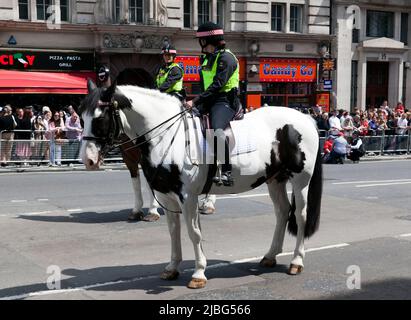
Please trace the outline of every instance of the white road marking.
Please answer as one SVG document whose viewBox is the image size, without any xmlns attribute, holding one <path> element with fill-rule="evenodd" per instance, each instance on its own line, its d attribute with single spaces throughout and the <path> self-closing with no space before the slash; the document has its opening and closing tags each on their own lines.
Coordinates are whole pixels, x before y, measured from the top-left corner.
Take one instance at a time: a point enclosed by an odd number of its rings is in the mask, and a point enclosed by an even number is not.
<svg viewBox="0 0 411 320">
<path fill-rule="evenodd" d="M 27 200 L 11 200 L 11 203 L 23 203 L 27 202 Z"/>
<path fill-rule="evenodd" d="M 409 234 L 402 234 L 398 236 L 400 237 L 411 237 L 411 233 L 407 233 Z"/>
<path fill-rule="evenodd" d="M 129 283 L 142 280 L 156 279 L 160 277 L 157 275 L 153 275 L 149 276 L 145 276 L 137 277 L 131 279 L 125 280 L 111 281 L 103 283 L 98 283 L 74 288 L 55 290 L 46 290 L 40 291 L 17 295 L 12 296 L 8 296 L 0 298 L 0 300 L 12 300 L 23 299 L 31 297 L 49 295 L 57 294 L 62 293 L 67 293 L 80 291 L 102 287 L 110 285 L 115 285 L 125 283 Z M 251 258 L 247 258 L 243 259 L 235 260 L 231 262 L 214 264 L 207 267 L 209 269 L 213 269 L 221 267 L 249 262 L 256 260 L 262 259 L 262 257 L 255 257 Z M 341 243 L 315 248 L 307 249 L 306 252 L 310 252 L 331 249 L 345 247 L 351 245 L 347 243 Z M 292 255 L 294 252 L 280 253 L 278 256 L 283 256 Z M 186 269 L 181 272 L 184 273 L 191 272 L 195 269 Z"/>
<path fill-rule="evenodd" d="M 75 208 L 77 209 L 67 209 L 68 212 L 80 212 L 84 210 L 80 208 Z"/>
<path fill-rule="evenodd" d="M 44 199 L 46 198 L 42 199 L 37 199 L 37 201 L 42 202 L 46 202 L 50 200 L 48 199 Z"/>
<path fill-rule="evenodd" d="M 411 184 L 411 181 L 407 181 L 409 182 L 401 182 L 383 183 L 369 184 L 361 185 L 357 185 L 354 187 L 359 188 L 371 187 L 380 186 L 385 186 L 400 185 Z"/>
<path fill-rule="evenodd" d="M 383 183 L 396 182 L 411 181 L 411 179 L 395 179 L 393 180 L 380 180 L 356 181 L 340 182 L 332 183 L 333 185 L 337 185 L 354 184 L 373 183 Z"/>
</svg>

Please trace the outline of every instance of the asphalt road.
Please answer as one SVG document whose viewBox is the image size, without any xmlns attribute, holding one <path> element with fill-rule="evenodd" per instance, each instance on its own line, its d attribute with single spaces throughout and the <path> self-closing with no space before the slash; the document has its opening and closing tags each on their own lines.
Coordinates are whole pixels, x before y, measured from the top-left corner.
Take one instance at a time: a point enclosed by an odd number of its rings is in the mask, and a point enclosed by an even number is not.
<svg viewBox="0 0 411 320">
<path fill-rule="evenodd" d="M 206 288 L 194 291 L 185 287 L 191 276 L 194 263 L 192 246 L 182 223 L 183 260 L 181 277 L 176 281 L 168 282 L 159 279 L 159 275 L 168 261 L 170 254 L 169 236 L 164 216 L 156 223 L 137 222 L 129 224 L 126 219 L 133 203 L 132 187 L 126 170 L 114 170 L 94 172 L 0 173 L 0 298 L 5 299 L 411 299 L 411 160 L 402 160 L 324 166 L 325 174 L 321 224 L 319 232 L 306 242 L 305 272 L 295 277 L 288 276 L 286 272 L 296 240 L 287 234 L 283 252 L 275 269 L 265 269 L 258 266 L 258 261 L 270 246 L 275 220 L 272 207 L 265 185 L 246 194 L 220 196 L 217 202 L 217 211 L 215 215 L 201 217 L 204 240 L 204 248 L 208 261 L 207 276 L 209 280 Z M 53 276 L 61 272 L 60 290 L 50 290 L 45 283 L 55 284 Z"/>
</svg>

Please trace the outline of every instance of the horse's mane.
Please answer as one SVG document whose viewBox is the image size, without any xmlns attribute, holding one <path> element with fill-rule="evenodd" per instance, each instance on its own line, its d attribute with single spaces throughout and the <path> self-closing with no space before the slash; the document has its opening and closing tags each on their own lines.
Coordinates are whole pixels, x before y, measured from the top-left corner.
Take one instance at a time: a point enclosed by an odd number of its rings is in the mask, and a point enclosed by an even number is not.
<svg viewBox="0 0 411 320">
<path fill-rule="evenodd" d="M 114 95 L 114 99 L 117 100 L 121 109 L 127 108 L 131 108 L 133 102 L 136 102 L 134 95 L 142 96 L 146 99 L 152 100 L 150 104 L 162 102 L 160 103 L 165 104 L 174 104 L 178 105 L 179 101 L 177 98 L 154 89 L 149 89 L 136 86 L 132 85 L 118 85 Z M 103 93 L 107 89 L 103 88 L 96 88 L 83 99 L 80 105 L 79 110 L 80 114 L 84 112 L 91 114 L 94 112 Z"/>
<path fill-rule="evenodd" d="M 127 98 L 132 98 L 127 94 L 129 93 L 133 94 L 142 95 L 146 98 L 151 98 L 158 101 L 158 100 L 162 102 L 163 103 L 171 103 L 178 104 L 179 100 L 175 97 L 165 93 L 163 93 L 155 89 L 144 88 L 142 87 L 131 85 L 120 85 L 117 87 L 125 96 L 126 94 Z"/>
</svg>

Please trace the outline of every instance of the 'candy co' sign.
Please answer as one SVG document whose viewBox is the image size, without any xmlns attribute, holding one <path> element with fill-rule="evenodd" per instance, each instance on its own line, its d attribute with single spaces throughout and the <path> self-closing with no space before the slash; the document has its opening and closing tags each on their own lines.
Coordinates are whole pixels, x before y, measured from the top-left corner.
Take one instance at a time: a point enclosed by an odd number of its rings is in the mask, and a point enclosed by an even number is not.
<svg viewBox="0 0 411 320">
<path fill-rule="evenodd" d="M 260 82 L 315 82 L 317 77 L 317 61 L 312 59 L 260 59 Z"/>
</svg>

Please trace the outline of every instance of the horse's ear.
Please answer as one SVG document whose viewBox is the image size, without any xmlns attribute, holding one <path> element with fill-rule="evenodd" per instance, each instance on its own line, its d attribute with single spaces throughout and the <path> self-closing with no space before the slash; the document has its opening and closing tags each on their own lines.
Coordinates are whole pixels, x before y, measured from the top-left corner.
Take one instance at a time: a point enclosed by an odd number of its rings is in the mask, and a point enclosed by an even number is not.
<svg viewBox="0 0 411 320">
<path fill-rule="evenodd" d="M 91 93 L 93 90 L 97 88 L 97 87 L 93 80 L 92 79 L 88 79 L 87 82 L 88 93 Z"/>
</svg>

